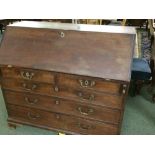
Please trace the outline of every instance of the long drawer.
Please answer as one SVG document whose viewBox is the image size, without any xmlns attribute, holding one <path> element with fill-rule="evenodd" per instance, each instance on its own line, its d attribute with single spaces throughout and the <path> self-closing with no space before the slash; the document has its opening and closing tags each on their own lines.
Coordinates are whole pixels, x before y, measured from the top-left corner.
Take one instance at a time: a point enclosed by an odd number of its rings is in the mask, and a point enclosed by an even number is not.
<svg viewBox="0 0 155 155">
<path fill-rule="evenodd" d="M 41 110 L 31 108 L 23 107 L 13 105 L 9 105 L 7 106 L 8 110 L 9 118 L 20 121 L 20 122 L 28 124 L 32 124 L 35 126 L 49 128 L 54 128 L 60 130 L 58 131 L 64 130 L 70 133 L 91 134 L 118 134 L 118 126 L 114 125 L 111 125 L 99 122 L 75 117 L 57 113 L 43 111 Z"/>
<path fill-rule="evenodd" d="M 77 102 L 70 100 L 66 100 L 61 98 L 55 97 L 48 97 L 40 95 L 36 95 L 28 93 L 23 93 L 4 90 L 5 96 L 5 98 L 7 103 L 15 104 L 16 105 L 25 106 L 42 109 L 44 110 L 62 113 L 80 117 L 93 119 L 109 123 L 118 124 L 120 120 L 120 111 L 102 107 L 98 106 L 95 106 L 88 104 L 87 105 L 82 103 L 83 102 Z"/>
<path fill-rule="evenodd" d="M 110 81 L 97 78 L 83 76 L 75 75 L 71 75 L 60 73 L 51 72 L 45 71 L 20 68 L 10 67 L 12 68 L 3 67 L 2 70 L 2 76 L 5 78 L 13 78 L 22 80 L 26 80 L 42 82 L 49 83 L 55 83 L 59 85 L 64 86 L 75 88 L 81 88 L 85 90 L 89 89 L 92 90 L 110 93 L 113 94 L 120 94 L 122 90 L 122 86 L 123 84 Z"/>
<path fill-rule="evenodd" d="M 74 89 L 67 87 L 56 86 L 51 84 L 39 83 L 30 81 L 22 80 L 17 80 L 19 81 L 12 79 L 4 79 L 6 80 L 2 80 L 3 86 L 3 88 L 15 90 L 20 91 L 24 91 L 28 92 L 37 93 L 45 95 L 54 96 L 59 96 L 63 98 L 75 99 L 76 100 L 83 102 L 89 103 L 91 104 L 105 106 L 113 108 L 121 109 L 122 107 L 122 105 L 123 95 L 119 96 L 120 95 L 114 95 L 103 93 L 97 93 L 89 90 L 85 91 L 80 89 Z"/>
</svg>

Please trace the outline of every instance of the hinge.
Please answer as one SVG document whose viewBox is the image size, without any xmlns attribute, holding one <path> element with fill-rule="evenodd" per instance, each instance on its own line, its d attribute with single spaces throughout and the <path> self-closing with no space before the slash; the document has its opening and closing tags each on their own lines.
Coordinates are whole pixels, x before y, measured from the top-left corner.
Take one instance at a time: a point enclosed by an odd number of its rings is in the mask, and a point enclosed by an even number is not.
<svg viewBox="0 0 155 155">
<path fill-rule="evenodd" d="M 128 85 L 124 84 L 122 86 L 122 93 L 125 94 L 126 94 L 127 86 Z"/>
</svg>

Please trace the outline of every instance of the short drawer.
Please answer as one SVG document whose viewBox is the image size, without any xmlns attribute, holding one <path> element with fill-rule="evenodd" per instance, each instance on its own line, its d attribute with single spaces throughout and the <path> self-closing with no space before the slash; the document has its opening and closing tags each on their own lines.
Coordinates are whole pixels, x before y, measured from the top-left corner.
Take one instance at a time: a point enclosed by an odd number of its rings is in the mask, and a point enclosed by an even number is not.
<svg viewBox="0 0 155 155">
<path fill-rule="evenodd" d="M 12 79 L 4 79 L 6 80 L 2 80 L 2 86 L 4 89 L 8 89 L 27 92 L 36 93 L 44 95 L 52 96 L 56 96 L 68 99 L 72 99 L 78 101 L 83 102 L 87 104 L 98 105 L 113 108 L 121 109 L 122 107 L 123 99 L 123 95 L 120 96 L 116 95 L 107 94 L 94 92 L 90 90 L 85 91 L 80 89 L 75 89 L 64 87 L 56 86 L 48 84 L 33 82 L 29 82 L 21 80 L 20 81 L 16 81 Z"/>
<path fill-rule="evenodd" d="M 3 67 L 1 68 L 2 76 L 5 78 L 12 78 L 26 80 L 38 81 L 39 82 L 54 83 L 54 76 L 51 72 L 45 71 L 35 70 L 29 69 L 19 68 L 9 67 L 11 68 Z"/>
<path fill-rule="evenodd" d="M 43 94 L 50 95 L 53 93 L 54 93 L 54 89 L 53 84 L 42 83 L 33 81 L 22 80 L 18 80 L 7 78 L 9 79 L 2 79 L 2 87 L 8 89 L 20 91 L 30 92 Z"/>
<path fill-rule="evenodd" d="M 58 81 L 59 85 L 63 85 L 64 86 L 78 88 L 87 89 L 103 92 L 113 94 L 118 94 L 122 93 L 122 86 L 123 84 L 115 82 L 109 81 L 111 80 L 106 80 L 97 78 L 87 77 L 74 75 L 60 74 L 58 76 Z"/>
<path fill-rule="evenodd" d="M 113 134 L 118 134 L 118 126 L 114 125 L 110 125 L 108 124 L 95 121 L 87 120 L 89 119 L 84 119 L 67 115 L 56 113 L 43 111 L 43 110 L 34 109 L 30 108 L 17 106 L 13 105 L 8 105 L 8 112 L 9 118 L 20 121 L 20 122 L 28 124 L 29 123 L 34 125 L 34 126 L 47 128 L 53 128 L 57 130 L 58 131 L 64 130 L 67 132 L 71 133 L 88 134 L 108 134 L 106 135 Z"/>
<path fill-rule="evenodd" d="M 5 90 L 4 92 L 5 94 L 6 102 L 9 103 L 22 106 L 26 106 L 35 108 L 44 109 L 42 110 L 57 112 L 71 115 L 86 118 L 88 118 L 105 122 L 109 123 L 118 124 L 120 120 L 120 111 L 102 107 L 98 106 L 94 106 L 89 104 L 83 104 L 82 102 L 78 102 L 70 100 L 66 100 L 61 98 L 55 97 L 50 97 L 38 95 L 36 95 L 28 93 L 24 93 L 9 91 Z"/>
</svg>

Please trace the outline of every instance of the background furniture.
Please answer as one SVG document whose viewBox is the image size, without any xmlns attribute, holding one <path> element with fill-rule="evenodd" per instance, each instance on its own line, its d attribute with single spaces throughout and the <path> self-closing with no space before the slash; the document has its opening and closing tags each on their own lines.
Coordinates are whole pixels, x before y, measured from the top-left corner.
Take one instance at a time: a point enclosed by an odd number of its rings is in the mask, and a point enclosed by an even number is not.
<svg viewBox="0 0 155 155">
<path fill-rule="evenodd" d="M 152 64 L 153 62 L 152 58 L 151 45 L 151 39 L 148 30 L 146 29 L 137 28 L 136 30 L 137 32 L 137 43 L 138 49 L 137 56 L 134 58 L 133 59 L 132 71 L 131 78 L 132 79 L 131 83 L 131 87 L 132 91 L 131 95 L 134 96 L 137 94 L 139 94 L 142 87 L 144 83 L 152 82 L 151 81 L 151 80 L 153 73 L 153 68 Z"/>
<path fill-rule="evenodd" d="M 153 75 L 154 61 L 152 58 L 152 52 L 151 48 L 152 44 L 152 38 L 150 34 L 150 27 L 149 20 L 147 19 L 125 19 L 123 20 L 122 21 L 122 25 L 127 26 L 135 26 L 136 28 L 136 41 L 135 54 L 133 58 L 132 73 L 131 77 L 132 79 L 130 87 L 131 89 L 130 94 L 133 96 L 140 93 L 140 91 L 143 85 L 147 83 L 151 83 L 152 81 Z"/>
<path fill-rule="evenodd" d="M 152 78 L 150 82 L 150 84 L 149 82 L 146 86 L 145 84 L 141 91 L 141 95 L 146 99 L 152 103 L 155 103 L 155 70 L 154 66 L 155 54 L 155 42 L 154 38 L 155 34 L 153 24 L 153 20 L 149 19 L 148 21 L 148 25 L 149 33 L 151 41 L 151 61 L 152 59 L 151 68 Z"/>
<path fill-rule="evenodd" d="M 148 24 L 148 20 L 146 19 L 123 19 L 122 21 L 122 25 L 126 26 L 124 25 L 130 26 L 134 26 L 143 27 L 145 24 L 146 28 Z"/>
</svg>

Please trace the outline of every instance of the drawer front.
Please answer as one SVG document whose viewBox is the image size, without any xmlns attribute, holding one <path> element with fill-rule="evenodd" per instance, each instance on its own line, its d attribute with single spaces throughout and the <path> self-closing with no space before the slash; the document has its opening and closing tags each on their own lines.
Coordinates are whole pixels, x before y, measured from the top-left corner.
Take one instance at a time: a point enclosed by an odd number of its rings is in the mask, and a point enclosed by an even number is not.
<svg viewBox="0 0 155 155">
<path fill-rule="evenodd" d="M 2 67 L 2 76 L 5 78 L 14 78 L 22 80 L 29 80 L 39 82 L 52 83 L 53 85 L 56 81 L 57 85 L 67 87 L 65 86 L 78 89 L 82 89 L 87 90 L 87 89 L 96 91 L 119 95 L 122 93 L 122 88 L 123 84 L 104 80 L 96 78 L 86 77 L 84 76 L 70 75 L 59 73 L 50 72 L 46 71 L 34 70 L 30 69 L 18 68 L 10 67 L 12 68 Z"/>
<path fill-rule="evenodd" d="M 53 83 L 54 83 L 54 75 L 50 72 L 44 71 L 34 70 L 28 69 L 18 68 L 10 67 L 12 68 L 2 67 L 1 72 L 2 70 L 2 76 L 5 78 L 13 78 L 25 80 L 31 80 L 40 82 Z"/>
<path fill-rule="evenodd" d="M 8 91 L 4 91 L 5 93 L 6 102 L 9 103 L 18 105 L 22 106 L 26 106 L 36 108 L 42 109 L 55 112 L 59 112 L 62 113 L 76 116 L 85 118 L 89 118 L 106 122 L 116 124 L 118 124 L 120 119 L 120 111 L 118 110 L 114 110 L 106 108 L 95 106 L 88 104 L 87 105 L 80 103 L 82 102 L 77 102 L 69 100 L 67 100 L 55 97 L 47 97 L 38 95 L 34 95 L 29 93 L 23 93 Z"/>
<path fill-rule="evenodd" d="M 14 79 L 2 79 L 2 84 L 3 88 L 16 90 L 18 91 L 22 91 L 31 92 L 44 94 L 51 95 L 53 93 L 54 93 L 53 85 L 51 84 L 40 83 L 32 81 L 22 80 L 18 80 L 18 81 Z"/>
<path fill-rule="evenodd" d="M 49 95 L 58 96 L 63 98 L 67 98 L 76 100 L 87 103 L 92 104 L 98 105 L 105 106 L 113 108 L 121 109 L 122 107 L 123 96 L 121 96 L 106 94 L 93 92 L 89 90 L 86 91 L 69 88 L 62 87 L 50 85 L 48 84 L 39 83 L 23 81 L 24 80 L 16 81 L 15 81 L 11 79 L 6 79 L 2 81 L 3 87 L 4 88 L 21 91 L 25 91 L 29 92 L 38 93 L 45 95 Z"/>
<path fill-rule="evenodd" d="M 60 92 L 61 96 L 69 96 L 67 97 L 72 98 L 88 104 L 100 105 L 101 106 L 113 108 L 121 109 L 122 107 L 123 96 L 111 95 L 112 94 L 99 93 L 88 90 L 85 91 L 80 89 L 72 89 L 65 87 L 59 87 Z"/>
<path fill-rule="evenodd" d="M 87 89 L 103 92 L 113 94 L 119 94 L 121 93 L 122 85 L 122 84 L 114 82 L 111 82 L 107 80 L 106 82 L 106 80 L 102 80 L 97 78 L 86 77 L 82 76 L 71 75 L 63 74 L 59 74 L 58 79 L 58 81 L 59 85 L 63 85 L 64 86 L 78 88 Z"/>
<path fill-rule="evenodd" d="M 30 108 L 17 106 L 13 105 L 8 105 L 8 112 L 9 118 L 21 121 L 24 123 L 25 122 L 38 126 L 43 126 L 49 128 L 54 128 L 58 130 L 63 130 L 75 133 L 86 134 L 118 134 L 118 127 L 114 125 L 104 124 L 106 123 L 101 123 L 96 121 L 92 121 L 75 117 L 65 115 L 57 113 L 43 111 Z"/>
</svg>

